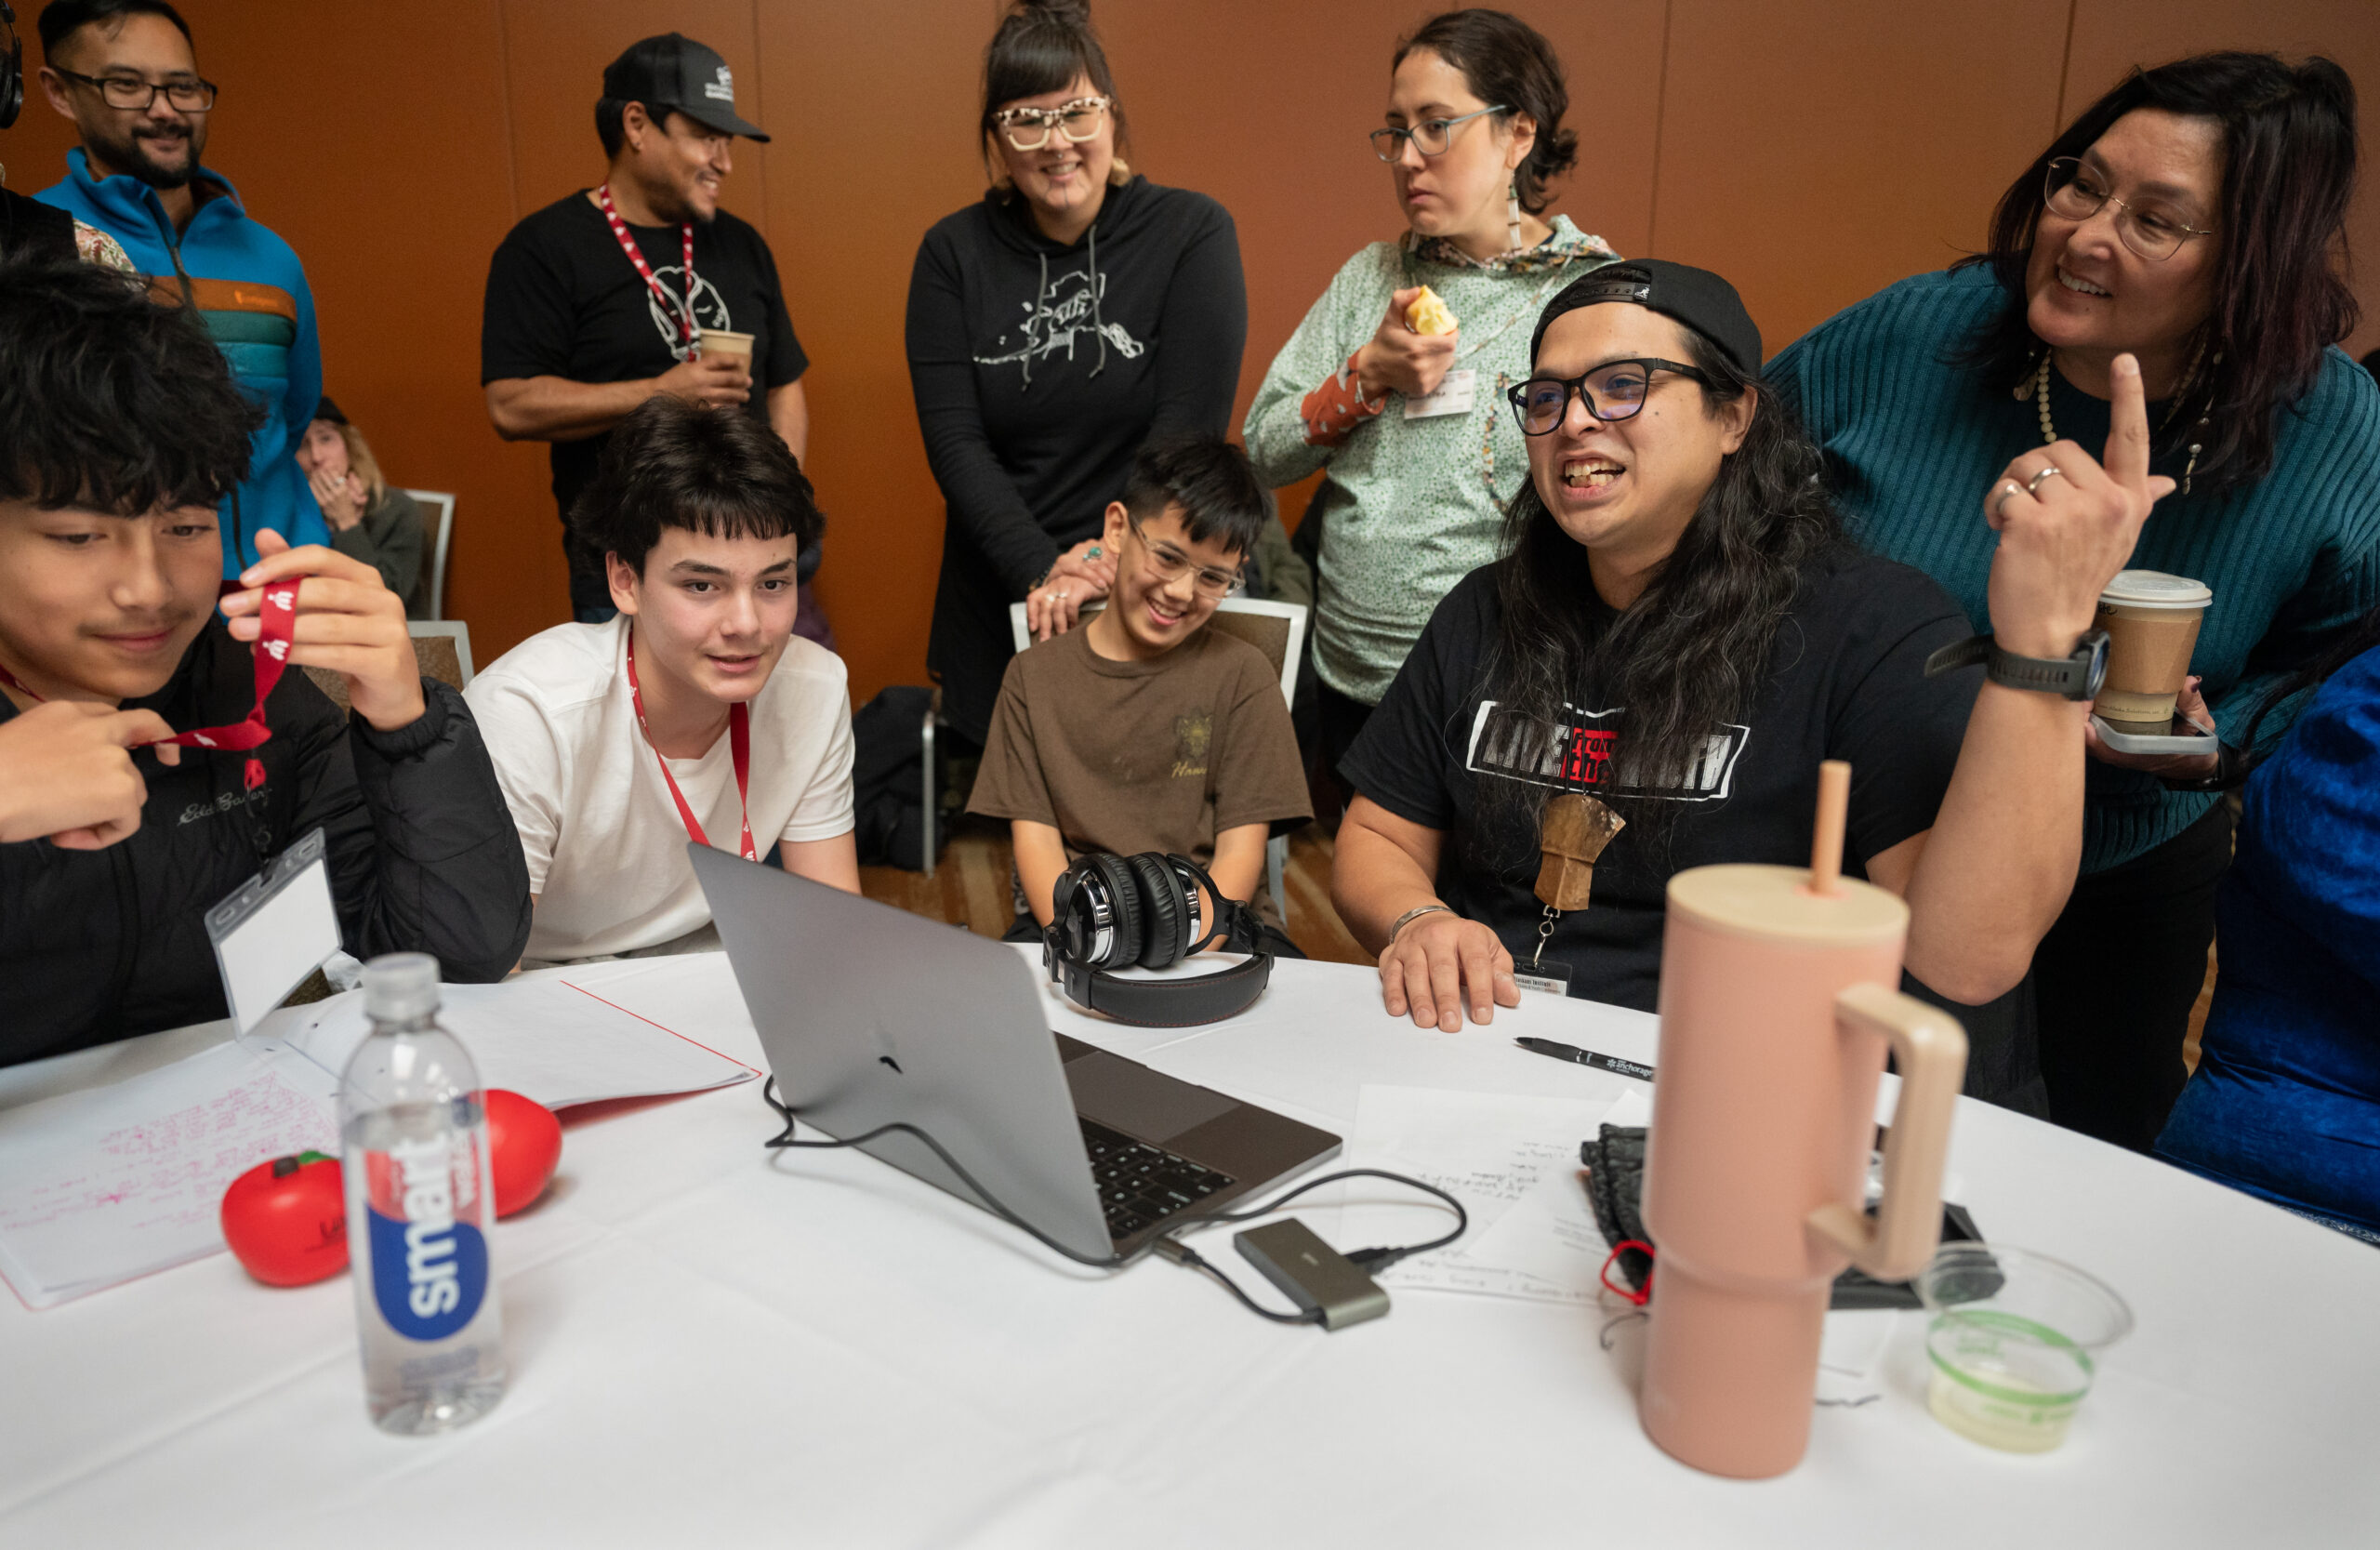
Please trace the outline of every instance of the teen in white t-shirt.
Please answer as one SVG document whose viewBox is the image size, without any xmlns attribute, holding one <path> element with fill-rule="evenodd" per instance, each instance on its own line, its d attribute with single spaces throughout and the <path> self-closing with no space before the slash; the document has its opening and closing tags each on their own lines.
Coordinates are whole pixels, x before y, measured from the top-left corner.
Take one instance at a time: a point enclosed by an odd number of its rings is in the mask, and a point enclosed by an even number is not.
<svg viewBox="0 0 2380 1550">
<path fill-rule="evenodd" d="M 563 624 L 528 640 L 476 678 L 467 693 L 520 831 L 537 907 L 526 956 L 551 962 L 662 947 L 709 924 L 710 911 L 683 851 L 691 832 L 679 796 L 708 844 L 737 851 L 747 818 L 756 855 L 777 846 L 785 868 L 856 893 L 850 716 L 844 666 L 837 656 L 794 635 L 797 553 L 823 524 L 806 481 L 781 441 L 747 417 L 656 396 L 620 424 L 573 517 L 582 538 L 604 551 L 618 617 L 605 625 Z M 739 707 L 749 722 L 748 788 L 739 796 L 730 731 Z M 644 713 L 639 718 L 628 675 L 631 653 Z"/>
</svg>

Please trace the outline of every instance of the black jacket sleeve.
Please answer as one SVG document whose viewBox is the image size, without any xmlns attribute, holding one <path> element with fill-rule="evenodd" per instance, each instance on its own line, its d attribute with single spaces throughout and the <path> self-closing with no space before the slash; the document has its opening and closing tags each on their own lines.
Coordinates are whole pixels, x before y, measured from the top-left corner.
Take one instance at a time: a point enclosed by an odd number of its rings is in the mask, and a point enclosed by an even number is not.
<svg viewBox="0 0 2380 1550">
<path fill-rule="evenodd" d="M 945 497 L 952 521 L 989 560 L 1012 599 L 1024 598 L 1032 581 L 1051 568 L 1062 549 L 1041 525 L 993 449 L 979 406 L 959 255 L 945 231 L 930 231 L 916 258 L 906 308 L 906 341 L 915 402 L 931 470 Z"/>
<path fill-rule="evenodd" d="M 294 833 L 323 826 L 345 948 L 361 960 L 393 951 L 426 951 L 440 960 L 442 978 L 459 983 L 497 981 L 513 968 L 525 946 L 532 920 L 529 883 L 519 837 L 483 744 L 460 694 L 443 683 L 424 679 L 425 714 L 412 725 L 383 735 L 359 718 L 312 739 L 300 757 L 304 795 Z"/>
<path fill-rule="evenodd" d="M 1188 431 L 1219 436 L 1229 433 L 1248 323 L 1246 293 L 1235 224 L 1222 205 L 1205 200 L 1210 217 L 1184 246 L 1167 292 L 1159 327 L 1157 410 L 1151 427 L 1152 437 Z"/>
</svg>

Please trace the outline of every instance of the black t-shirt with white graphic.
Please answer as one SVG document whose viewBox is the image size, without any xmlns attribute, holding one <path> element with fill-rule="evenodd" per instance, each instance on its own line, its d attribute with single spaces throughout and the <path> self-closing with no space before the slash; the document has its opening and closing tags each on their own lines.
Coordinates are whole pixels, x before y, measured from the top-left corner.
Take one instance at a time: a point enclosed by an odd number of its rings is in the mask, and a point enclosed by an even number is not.
<svg viewBox="0 0 2380 1550">
<path fill-rule="evenodd" d="M 484 299 L 482 382 L 549 375 L 589 384 L 649 378 L 667 372 L 690 353 L 681 327 L 687 286 L 679 225 L 628 227 L 668 300 L 655 295 L 623 251 L 602 211 L 582 190 L 528 216 L 513 229 L 494 255 Z M 808 363 L 793 330 L 772 253 L 754 227 L 721 210 L 713 221 L 694 226 L 694 321 L 697 327 L 752 333 L 754 388 L 747 409 L 766 423 L 766 391 L 800 378 Z M 606 435 L 551 444 L 552 488 L 563 516 L 591 477 Z"/>
<path fill-rule="evenodd" d="M 1651 1012 L 1656 1007 L 1668 879 L 1679 870 L 1721 862 L 1808 865 L 1820 762 L 1843 758 L 1853 767 L 1844 870 L 1864 876 L 1862 861 L 1933 827 L 1983 677 L 1978 668 L 1925 680 L 1924 658 L 1972 632 L 1963 611 L 1922 572 L 1844 547 L 1811 561 L 1772 646 L 1763 690 L 1740 723 L 1716 729 L 1694 766 L 1657 799 L 1680 802 L 1665 850 L 1646 843 L 1641 824 L 1622 830 L 1595 864 L 1590 907 L 1559 916 L 1543 958 L 1571 968 L 1571 995 Z M 1567 723 L 1550 739 L 1529 735 L 1483 677 L 1496 649 L 1501 612 L 1492 565 L 1473 572 L 1448 595 L 1340 769 L 1355 789 L 1395 815 L 1445 834 L 1436 887 L 1460 914 L 1489 925 L 1524 968 L 1536 951 L 1543 907 L 1533 892 L 1540 863 L 1534 800 L 1480 805 L 1488 782 L 1520 781 L 1540 790 L 1611 794 L 1612 754 L 1625 733 L 1625 710 L 1583 683 Z M 2024 987 L 1985 1008 L 1950 1007 L 1970 1031 L 1970 1093 L 2003 1099 L 2033 1080 L 2029 994 Z"/>
</svg>

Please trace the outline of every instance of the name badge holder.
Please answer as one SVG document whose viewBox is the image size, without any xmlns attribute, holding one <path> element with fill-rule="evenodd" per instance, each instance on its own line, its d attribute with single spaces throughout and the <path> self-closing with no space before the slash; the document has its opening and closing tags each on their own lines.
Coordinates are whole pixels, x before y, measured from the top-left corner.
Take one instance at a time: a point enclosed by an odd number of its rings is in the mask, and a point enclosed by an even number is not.
<svg viewBox="0 0 2380 1550">
<path fill-rule="evenodd" d="M 341 946 L 337 918 L 328 881 L 324 830 L 317 827 L 207 911 L 203 919 L 216 956 L 236 1031 L 245 1036 Z"/>
<path fill-rule="evenodd" d="M 1474 368 L 1448 370 L 1435 391 L 1425 396 L 1406 398 L 1402 412 L 1407 420 L 1455 415 L 1467 415 L 1473 409 L 1477 375 Z"/>
</svg>

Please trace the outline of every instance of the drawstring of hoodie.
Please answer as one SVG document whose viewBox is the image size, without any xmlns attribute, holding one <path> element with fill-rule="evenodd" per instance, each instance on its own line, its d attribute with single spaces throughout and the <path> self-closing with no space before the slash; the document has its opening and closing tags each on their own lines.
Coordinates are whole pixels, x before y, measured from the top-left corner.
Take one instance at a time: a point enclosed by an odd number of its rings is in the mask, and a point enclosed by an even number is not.
<svg viewBox="0 0 2380 1550">
<path fill-rule="evenodd" d="M 1096 261 L 1096 224 L 1095 219 L 1090 230 L 1089 258 L 1090 285 L 1093 309 L 1094 331 L 1099 342 L 1099 363 L 1089 375 L 1094 378 L 1103 370 L 1106 360 L 1106 340 L 1101 311 L 1101 282 Z"/>
<path fill-rule="evenodd" d="M 1042 325 L 1048 288 L 1048 256 L 1046 251 L 1040 254 L 1039 262 L 1040 276 L 1033 309 L 1030 316 L 1035 326 Z M 1029 391 L 1032 379 L 1032 363 L 1036 351 L 1031 347 L 1032 339 L 1028 335 L 1028 348 L 1023 352 L 1021 393 Z"/>
</svg>

